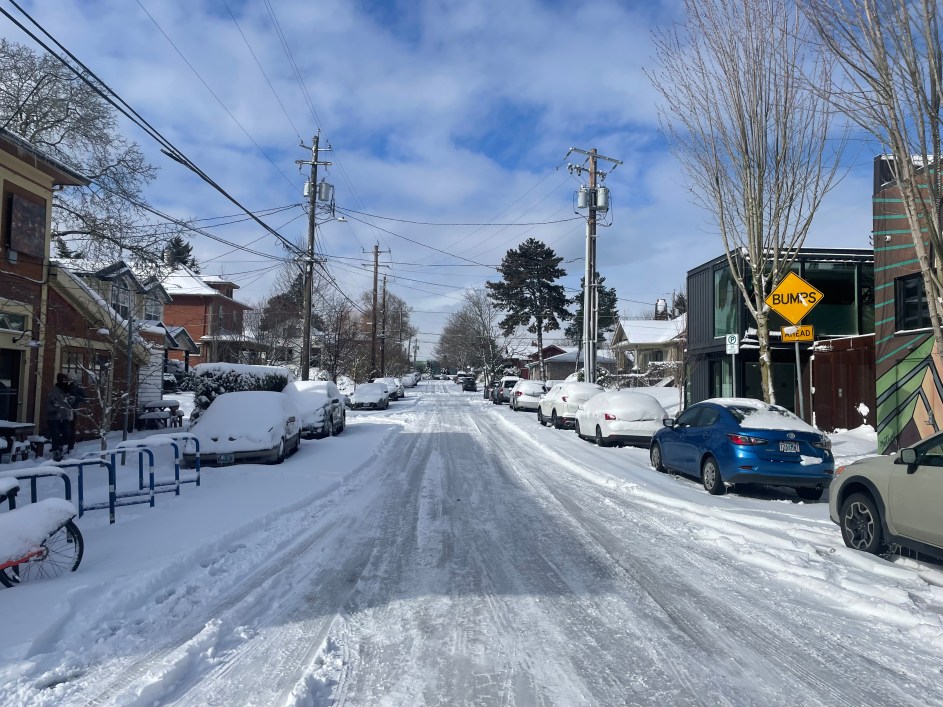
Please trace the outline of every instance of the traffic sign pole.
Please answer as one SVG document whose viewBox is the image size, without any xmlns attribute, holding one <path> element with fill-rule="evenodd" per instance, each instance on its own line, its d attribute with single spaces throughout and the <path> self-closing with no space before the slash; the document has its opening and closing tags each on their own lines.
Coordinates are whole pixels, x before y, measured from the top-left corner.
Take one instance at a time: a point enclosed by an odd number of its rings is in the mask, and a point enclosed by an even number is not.
<svg viewBox="0 0 943 707">
<path fill-rule="evenodd" d="M 803 397 L 802 378 L 800 360 L 799 343 L 797 340 L 794 345 L 795 347 L 796 368 L 797 376 L 799 412 L 800 418 L 804 419 L 804 406 Z"/>
</svg>

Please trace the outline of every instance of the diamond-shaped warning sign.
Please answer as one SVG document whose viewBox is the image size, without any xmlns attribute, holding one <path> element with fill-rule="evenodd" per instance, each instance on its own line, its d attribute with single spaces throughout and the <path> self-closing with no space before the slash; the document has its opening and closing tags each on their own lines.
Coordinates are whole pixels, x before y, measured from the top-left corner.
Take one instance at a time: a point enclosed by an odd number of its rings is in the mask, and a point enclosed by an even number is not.
<svg viewBox="0 0 943 707">
<path fill-rule="evenodd" d="M 770 294 L 765 301 L 775 312 L 794 325 L 798 325 L 801 321 L 824 297 L 823 293 L 791 271 Z"/>
</svg>

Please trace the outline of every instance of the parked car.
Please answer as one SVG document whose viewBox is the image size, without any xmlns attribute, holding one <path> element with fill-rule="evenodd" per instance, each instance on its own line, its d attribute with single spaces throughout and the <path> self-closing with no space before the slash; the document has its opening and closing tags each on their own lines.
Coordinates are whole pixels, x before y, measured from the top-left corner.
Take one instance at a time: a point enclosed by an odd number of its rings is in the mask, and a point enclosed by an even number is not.
<svg viewBox="0 0 943 707">
<path fill-rule="evenodd" d="M 492 403 L 499 404 L 510 401 L 510 391 L 520 378 L 516 376 L 504 376 L 496 384 L 492 392 Z"/>
<path fill-rule="evenodd" d="M 462 382 L 462 390 L 470 392 L 477 392 L 477 384 L 475 379 L 471 377 L 465 377 Z"/>
<path fill-rule="evenodd" d="M 650 395 L 635 391 L 620 390 L 603 392 L 592 397 L 577 410 L 575 424 L 575 433 L 583 439 L 593 439 L 598 446 L 608 446 L 614 444 L 625 444 L 649 447 L 656 432 L 663 427 L 663 420 L 670 417 L 659 402 Z"/>
<path fill-rule="evenodd" d="M 805 422 L 784 408 L 753 399 L 742 398 L 708 399 L 691 406 L 676 419 L 666 419 L 664 427 L 654 434 L 650 450 L 651 465 L 658 471 L 671 470 L 700 479 L 705 489 L 712 494 L 723 494 L 729 486 L 740 484 L 759 484 L 793 487 L 802 500 L 817 501 L 834 477 L 834 459 L 829 438 L 821 431 Z"/>
<path fill-rule="evenodd" d="M 308 388 L 322 392 L 331 399 L 331 419 L 332 423 L 331 434 L 340 434 L 346 427 L 346 409 L 349 405 L 348 396 L 341 392 L 336 384 L 331 381 L 314 380 L 305 382 Z"/>
<path fill-rule="evenodd" d="M 560 383 L 556 385 L 541 398 L 537 411 L 538 420 L 542 426 L 548 424 L 559 429 L 574 425 L 579 406 L 606 389 L 597 384 L 572 381 Z"/>
<path fill-rule="evenodd" d="M 365 383 L 358 386 L 350 396 L 350 404 L 353 409 L 385 409 L 389 407 L 389 393 L 385 384 L 379 383 Z"/>
<path fill-rule="evenodd" d="M 943 433 L 938 433 L 902 450 L 898 454 L 868 457 L 838 469 L 829 494 L 829 511 L 831 519 L 840 526 L 843 539 L 848 547 L 879 555 L 893 543 L 943 560 L 943 522 L 939 510 L 943 487 Z"/>
<path fill-rule="evenodd" d="M 388 390 L 390 400 L 394 401 L 405 397 L 405 390 L 400 379 L 393 377 L 372 378 L 370 383 L 380 383 L 385 384 Z"/>
<path fill-rule="evenodd" d="M 300 411 L 285 393 L 271 391 L 241 391 L 219 394 L 188 430 L 199 439 L 201 465 L 227 465 L 239 462 L 263 462 L 280 463 L 299 448 L 301 435 Z M 192 468 L 195 460 L 195 449 L 188 444 L 184 448 L 184 463 Z"/>
<path fill-rule="evenodd" d="M 535 380 L 525 380 L 523 379 L 518 381 L 510 391 L 509 400 L 509 405 L 513 411 L 526 410 L 536 410 L 539 404 L 539 400 L 545 393 L 543 381 Z"/>
<path fill-rule="evenodd" d="M 295 404 L 301 414 L 302 432 L 302 437 L 307 438 L 330 436 L 338 431 L 339 424 L 335 417 L 336 410 L 345 417 L 345 411 L 339 397 L 330 397 L 324 390 L 326 382 L 318 381 L 295 381 L 286 385 L 283 391 Z"/>
</svg>

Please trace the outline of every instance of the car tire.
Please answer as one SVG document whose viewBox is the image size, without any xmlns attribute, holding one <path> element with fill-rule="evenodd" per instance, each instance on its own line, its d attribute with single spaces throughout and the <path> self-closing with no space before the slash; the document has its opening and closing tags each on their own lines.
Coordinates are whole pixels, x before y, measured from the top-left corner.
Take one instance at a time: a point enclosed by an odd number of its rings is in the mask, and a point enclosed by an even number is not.
<svg viewBox="0 0 943 707">
<path fill-rule="evenodd" d="M 541 426 L 546 426 L 547 422 L 544 416 L 543 415 L 541 408 L 538 407 L 537 414 L 537 419 Z"/>
<path fill-rule="evenodd" d="M 277 450 L 277 455 L 274 464 L 281 464 L 285 459 L 285 442 L 283 438 L 279 443 Z"/>
<path fill-rule="evenodd" d="M 815 502 L 820 500 L 824 492 L 824 489 L 820 487 L 801 487 L 795 489 L 798 496 L 802 501 Z"/>
<path fill-rule="evenodd" d="M 557 415 L 554 409 L 551 414 L 551 418 L 550 423 L 553 428 L 558 429 L 562 429 L 563 427 L 562 421 Z"/>
<path fill-rule="evenodd" d="M 651 445 L 650 452 L 650 462 L 652 467 L 659 472 L 665 472 L 666 470 L 663 461 L 662 451 L 660 445 L 656 442 Z"/>
<path fill-rule="evenodd" d="M 607 441 L 602 437 L 601 427 L 597 425 L 595 432 L 595 443 L 597 447 L 605 447 L 609 446 Z"/>
<path fill-rule="evenodd" d="M 722 495 L 726 492 L 726 488 L 723 482 L 717 461 L 713 456 L 708 455 L 702 463 L 701 474 L 701 480 L 704 487 L 711 495 Z"/>
<path fill-rule="evenodd" d="M 577 419 L 574 423 L 574 430 L 577 436 L 581 439 L 583 439 L 583 435 L 581 434 L 581 430 L 580 425 L 578 420 Z"/>
<path fill-rule="evenodd" d="M 840 514 L 840 527 L 844 543 L 847 547 L 872 554 L 880 554 L 884 551 L 883 530 L 880 514 L 874 501 L 869 495 L 862 493 L 856 493 L 848 497 L 842 504 Z"/>
</svg>

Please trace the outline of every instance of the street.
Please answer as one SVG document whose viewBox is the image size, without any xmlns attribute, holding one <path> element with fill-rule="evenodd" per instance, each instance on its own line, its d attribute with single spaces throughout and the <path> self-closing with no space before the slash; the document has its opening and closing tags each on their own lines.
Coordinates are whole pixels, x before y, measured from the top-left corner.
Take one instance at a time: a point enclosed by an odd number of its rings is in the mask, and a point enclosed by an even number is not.
<svg viewBox="0 0 943 707">
<path fill-rule="evenodd" d="M 184 564 L 167 559 L 165 571 L 125 596 L 114 621 L 95 622 L 98 598 L 79 587 L 69 596 L 79 615 L 33 643 L 32 652 L 0 673 L 0 696 L 5 704 L 361 705 L 882 704 L 930 704 L 943 702 L 940 675 L 943 571 L 905 560 L 893 564 L 845 549 L 824 504 L 799 504 L 775 492 L 709 497 L 696 482 L 657 473 L 647 465 L 647 450 L 596 448 L 572 433 L 540 427 L 532 413 L 512 413 L 448 382 L 428 382 L 383 413 L 358 413 L 349 429 L 351 440 L 366 439 L 375 420 L 396 419 L 398 426 L 332 490 L 307 503 L 294 497 L 252 529 L 207 543 Z M 282 466 L 300 465 L 314 444 Z"/>
</svg>

